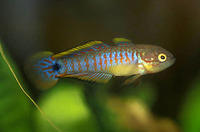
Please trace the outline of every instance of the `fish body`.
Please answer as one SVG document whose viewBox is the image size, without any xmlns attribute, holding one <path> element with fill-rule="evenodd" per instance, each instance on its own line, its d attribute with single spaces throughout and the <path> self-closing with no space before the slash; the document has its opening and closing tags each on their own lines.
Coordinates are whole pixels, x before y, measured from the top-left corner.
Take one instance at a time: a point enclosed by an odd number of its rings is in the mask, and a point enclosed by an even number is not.
<svg viewBox="0 0 200 132">
<path fill-rule="evenodd" d="M 163 70 L 167 68 L 172 65 L 175 61 L 175 59 L 171 53 L 164 49 L 158 46 L 153 45 L 139 44 L 133 44 L 130 40 L 122 38 L 114 38 L 113 40 L 115 44 L 114 46 L 110 46 L 99 41 L 92 41 L 86 44 L 58 54 L 54 54 L 50 52 L 44 52 L 36 54 L 33 58 L 29 61 L 28 66 L 29 71 L 34 71 L 30 74 L 33 80 L 43 88 L 48 88 L 53 86 L 57 82 L 59 78 L 68 77 L 73 77 L 78 78 L 84 80 L 92 81 L 100 83 L 106 83 L 114 76 L 134 76 L 126 80 L 124 84 L 128 84 L 131 83 L 142 75 L 151 73 L 155 73 Z"/>
<path fill-rule="evenodd" d="M 133 46 L 119 47 L 114 46 L 110 46 L 101 50 L 95 52 L 95 51 L 89 53 L 84 55 L 79 55 L 74 57 L 68 58 L 62 58 L 58 59 L 58 63 L 61 64 L 64 69 L 63 74 L 88 73 L 93 73 L 97 72 L 100 73 L 104 72 L 103 73 L 111 74 L 117 76 L 126 76 L 136 74 L 138 73 L 137 62 L 138 62 L 138 58 Z M 119 67 L 124 68 L 122 67 L 127 67 L 127 65 L 131 67 L 135 67 L 136 69 L 133 69 L 130 71 L 120 73 L 119 68 Z"/>
</svg>

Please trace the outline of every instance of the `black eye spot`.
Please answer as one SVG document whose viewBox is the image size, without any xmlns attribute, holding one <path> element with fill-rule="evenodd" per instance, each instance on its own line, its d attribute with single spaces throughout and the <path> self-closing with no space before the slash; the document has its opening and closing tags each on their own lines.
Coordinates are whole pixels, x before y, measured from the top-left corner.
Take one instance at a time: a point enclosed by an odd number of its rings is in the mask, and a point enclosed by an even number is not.
<svg viewBox="0 0 200 132">
<path fill-rule="evenodd" d="M 161 59 L 165 59 L 165 56 L 161 56 Z"/>
<path fill-rule="evenodd" d="M 54 71 L 58 71 L 60 69 L 60 65 L 57 63 L 56 63 L 52 66 L 53 70 Z"/>
</svg>

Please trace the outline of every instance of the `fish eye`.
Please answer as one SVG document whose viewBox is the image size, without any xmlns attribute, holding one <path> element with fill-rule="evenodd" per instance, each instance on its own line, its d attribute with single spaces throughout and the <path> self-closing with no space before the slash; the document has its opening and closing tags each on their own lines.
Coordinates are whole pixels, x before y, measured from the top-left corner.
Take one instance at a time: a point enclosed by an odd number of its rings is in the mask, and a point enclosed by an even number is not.
<svg viewBox="0 0 200 132">
<path fill-rule="evenodd" d="M 167 58 L 165 54 L 162 53 L 158 55 L 158 59 L 160 62 L 164 62 Z"/>
</svg>

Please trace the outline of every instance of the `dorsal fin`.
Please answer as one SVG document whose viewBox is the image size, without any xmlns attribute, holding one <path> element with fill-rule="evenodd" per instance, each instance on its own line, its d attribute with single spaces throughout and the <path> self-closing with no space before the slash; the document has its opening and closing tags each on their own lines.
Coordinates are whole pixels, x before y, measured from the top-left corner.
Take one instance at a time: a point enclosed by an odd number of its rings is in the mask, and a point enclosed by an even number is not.
<svg viewBox="0 0 200 132">
<path fill-rule="evenodd" d="M 80 55 L 86 54 L 90 52 L 96 51 L 109 47 L 107 44 L 96 44 L 98 45 L 94 45 L 90 47 L 77 51 L 67 55 L 63 56 L 64 57 L 74 57 Z"/>
<path fill-rule="evenodd" d="M 116 45 L 117 46 L 128 46 L 133 45 L 132 41 L 128 39 L 124 38 L 113 38 L 113 40 L 112 40 Z"/>
<path fill-rule="evenodd" d="M 89 52 L 91 49 L 91 51 L 94 50 L 92 51 L 99 49 L 101 49 L 105 47 L 108 47 L 108 45 L 102 43 L 104 42 L 99 41 L 91 41 L 85 44 L 71 49 L 54 55 L 53 54 L 52 58 L 59 58 L 64 56 L 67 57 L 72 57 L 76 55 L 83 54 L 83 52 Z"/>
</svg>

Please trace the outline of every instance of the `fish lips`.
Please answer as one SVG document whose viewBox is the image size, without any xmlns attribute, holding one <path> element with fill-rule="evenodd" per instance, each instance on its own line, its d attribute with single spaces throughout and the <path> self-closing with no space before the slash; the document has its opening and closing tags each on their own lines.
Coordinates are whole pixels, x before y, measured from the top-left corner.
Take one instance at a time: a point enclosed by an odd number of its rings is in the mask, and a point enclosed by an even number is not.
<svg viewBox="0 0 200 132">
<path fill-rule="evenodd" d="M 176 59 L 174 56 L 173 58 L 172 58 L 169 60 L 172 66 L 174 63 L 175 63 Z"/>
</svg>

